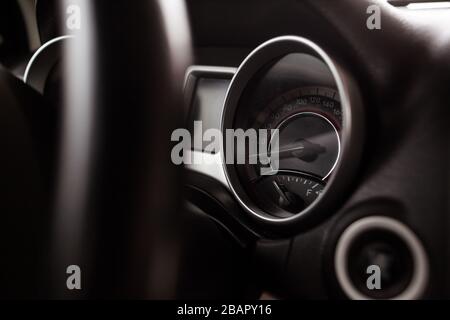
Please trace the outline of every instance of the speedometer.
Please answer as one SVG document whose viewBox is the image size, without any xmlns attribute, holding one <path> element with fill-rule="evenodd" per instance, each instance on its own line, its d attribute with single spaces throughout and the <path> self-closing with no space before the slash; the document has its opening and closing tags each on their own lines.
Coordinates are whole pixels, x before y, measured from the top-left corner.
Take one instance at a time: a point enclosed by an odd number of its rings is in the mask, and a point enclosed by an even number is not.
<svg viewBox="0 0 450 320">
<path fill-rule="evenodd" d="M 252 193 L 257 193 L 261 199 L 265 199 L 265 209 L 278 217 L 284 211 L 294 214 L 301 212 L 314 202 L 321 195 L 327 180 L 333 172 L 338 162 L 341 149 L 341 142 L 342 112 L 337 91 L 329 88 L 319 87 L 307 87 L 289 91 L 272 101 L 255 122 L 254 128 L 277 129 L 279 133 L 279 148 L 278 152 L 279 164 L 277 171 L 273 176 L 258 176 L 258 172 L 262 171 L 256 166 L 241 172 L 243 179 L 246 180 L 245 174 L 253 181 L 254 186 L 248 186 Z"/>
<path fill-rule="evenodd" d="M 307 218 L 327 213 L 332 205 L 338 201 L 339 195 L 351 179 L 355 159 L 359 159 L 361 147 L 361 134 L 351 134 L 355 131 L 360 132 L 360 96 L 354 96 L 354 83 L 347 77 L 341 77 L 340 69 L 324 51 L 310 41 L 296 37 L 280 37 L 267 42 L 251 53 L 238 70 L 232 82 L 226 98 L 222 129 L 225 137 L 228 131 L 256 132 L 263 137 L 258 145 L 257 151 L 249 145 L 249 160 L 270 154 L 270 161 L 227 163 L 231 156 L 244 152 L 245 148 L 224 146 L 224 165 L 227 181 L 235 197 L 247 212 L 266 227 L 287 228 L 293 223 L 299 223 Z M 270 141 L 269 146 L 263 145 L 265 140 Z"/>
<path fill-rule="evenodd" d="M 281 170 L 289 170 L 303 173 L 314 176 L 324 181 L 330 176 L 338 161 L 341 147 L 340 134 L 340 129 L 342 125 L 342 112 L 337 92 L 332 89 L 320 87 L 309 87 L 294 90 L 282 95 L 269 105 L 264 116 L 258 118 L 262 123 L 256 122 L 255 127 L 267 129 L 278 129 L 280 138 L 279 154 Z"/>
</svg>

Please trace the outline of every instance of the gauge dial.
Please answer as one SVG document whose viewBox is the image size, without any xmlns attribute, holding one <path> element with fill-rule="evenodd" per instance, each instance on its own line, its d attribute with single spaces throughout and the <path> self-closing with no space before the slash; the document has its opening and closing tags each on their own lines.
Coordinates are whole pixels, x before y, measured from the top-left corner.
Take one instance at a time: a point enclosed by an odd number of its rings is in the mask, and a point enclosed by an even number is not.
<svg viewBox="0 0 450 320">
<path fill-rule="evenodd" d="M 257 191 L 273 204 L 282 209 L 290 213 L 295 214 L 305 209 L 320 197 L 323 191 L 325 186 L 323 182 L 315 179 L 306 177 L 294 172 L 280 172 L 279 174 L 262 178 L 257 182 L 256 187 Z"/>
<path fill-rule="evenodd" d="M 280 169 L 295 171 L 314 176 L 322 180 L 327 179 L 333 171 L 339 159 L 341 143 L 340 138 L 340 130 L 342 123 L 342 113 L 337 92 L 333 89 L 318 87 L 308 87 L 293 90 L 274 100 L 255 124 L 256 127 L 267 129 L 278 129 L 280 141 L 279 147 Z"/>
<path fill-rule="evenodd" d="M 356 84 L 350 76 L 342 77 L 341 72 L 342 68 L 321 48 L 307 39 L 293 36 L 273 38 L 259 46 L 241 64 L 232 80 L 226 96 L 222 121 L 222 134 L 226 137 L 230 130 L 246 134 L 245 139 L 241 137 L 239 148 L 227 141 L 222 141 L 225 178 L 235 198 L 257 225 L 272 234 L 291 233 L 295 225 L 316 221 L 331 212 L 338 203 L 354 174 L 354 162 L 360 159 L 363 135 L 361 102 Z M 237 156 L 248 156 L 248 163 L 243 163 Z M 251 142 L 257 135 L 259 139 L 257 145 Z"/>
<path fill-rule="evenodd" d="M 324 87 L 305 87 L 290 91 L 274 99 L 257 117 L 255 126 L 270 129 L 277 128 L 280 124 L 285 119 L 300 112 L 314 112 L 322 115 L 331 121 L 339 130 L 342 126 L 342 112 L 339 95 L 337 91 L 333 89 Z"/>
<path fill-rule="evenodd" d="M 257 115 L 253 127 L 259 129 L 278 129 L 279 135 L 279 147 L 278 151 L 279 164 L 278 169 L 272 177 L 259 176 L 261 171 L 259 166 L 247 166 L 246 170 L 241 170 L 243 180 L 249 179 L 253 183 L 248 187 L 248 191 L 265 203 L 265 210 L 274 215 L 279 216 L 285 213 L 296 214 L 301 212 L 318 199 L 339 160 L 341 149 L 341 139 L 342 113 L 338 93 L 333 89 L 321 87 L 309 87 L 292 90 L 277 98 Z"/>
<path fill-rule="evenodd" d="M 340 150 L 340 137 L 337 129 L 330 120 L 320 114 L 313 112 L 299 112 L 284 120 L 277 128 L 279 131 L 279 151 L 280 167 L 284 170 L 290 170 L 303 172 L 317 177 L 321 179 L 326 179 L 332 172 L 338 161 Z"/>
</svg>

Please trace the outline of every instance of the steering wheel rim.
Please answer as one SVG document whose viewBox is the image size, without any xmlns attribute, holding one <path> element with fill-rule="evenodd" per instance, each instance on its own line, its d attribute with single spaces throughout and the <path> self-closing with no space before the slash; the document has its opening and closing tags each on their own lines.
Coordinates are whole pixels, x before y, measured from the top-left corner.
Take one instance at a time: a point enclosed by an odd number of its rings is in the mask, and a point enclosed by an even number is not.
<svg viewBox="0 0 450 320">
<path fill-rule="evenodd" d="M 82 13 L 82 26 L 65 48 L 62 66 L 64 99 L 58 137 L 55 191 L 49 197 L 39 192 L 39 181 L 31 181 L 36 200 L 51 198 L 43 205 L 31 201 L 26 215 L 30 215 L 32 210 L 48 215 L 33 218 L 32 229 L 39 229 L 33 237 L 27 235 L 28 251 L 34 253 L 25 265 L 36 271 L 31 280 L 19 282 L 10 281 L 18 297 L 47 297 L 59 299 L 98 298 L 170 298 L 174 296 L 174 281 L 176 273 L 176 217 L 181 191 L 181 171 L 170 160 L 171 132 L 181 124 L 184 110 L 182 92 L 185 70 L 189 64 L 191 55 L 189 30 L 184 1 L 98 1 L 80 0 L 76 2 Z M 6 80 L 1 83 L 3 91 L 31 98 L 4 99 L 12 107 L 31 109 L 40 99 L 37 94 L 18 81 Z M 80 268 L 82 276 L 82 290 L 69 290 L 67 286 L 68 267 L 76 265 Z M 2 207 L 13 215 L 19 208 L 14 203 L 2 201 Z M 62 19 L 66 19 L 66 2 L 60 2 L 59 9 Z M 9 278 L 18 279 L 22 268 L 18 268 Z M 25 161 L 32 167 L 34 154 Z M 26 151 L 33 147 L 24 143 L 21 147 Z M 12 229 L 2 236 L 6 238 L 16 231 Z M 38 139 L 31 133 L 26 139 Z M 29 174 L 29 180 L 41 178 Z M 13 293 L 1 292 L 10 297 Z M 16 130 L 26 130 L 23 125 Z M 21 119 L 28 126 L 31 122 Z"/>
<path fill-rule="evenodd" d="M 170 155 L 170 135 L 179 123 L 182 112 L 182 88 L 184 72 L 190 57 L 190 34 L 176 34 L 172 29 L 175 22 L 185 30 L 189 30 L 183 1 L 141 1 L 131 3 L 127 1 L 86 1 L 78 1 L 84 15 L 84 26 L 65 52 L 65 102 L 58 183 L 55 207 L 53 249 L 56 271 L 73 264 L 78 265 L 84 270 L 85 287 L 83 295 L 90 297 L 160 298 L 174 295 L 171 286 L 163 286 L 157 279 L 170 283 L 174 278 L 176 269 L 170 271 L 164 266 L 169 258 L 165 248 L 174 244 L 171 231 L 176 224 L 177 201 L 172 199 L 180 199 L 177 182 L 180 172 L 165 155 Z M 64 281 L 57 281 L 62 295 L 68 294 Z M 138 73 L 134 70 L 145 70 Z"/>
</svg>

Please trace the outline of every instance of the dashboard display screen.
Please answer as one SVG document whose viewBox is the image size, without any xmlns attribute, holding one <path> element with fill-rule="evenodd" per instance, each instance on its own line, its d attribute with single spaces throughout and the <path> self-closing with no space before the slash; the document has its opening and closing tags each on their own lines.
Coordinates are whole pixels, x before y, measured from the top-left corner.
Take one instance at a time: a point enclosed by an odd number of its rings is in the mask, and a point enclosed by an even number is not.
<svg viewBox="0 0 450 320">
<path fill-rule="evenodd" d="M 196 84 L 196 88 L 189 118 L 190 131 L 195 135 L 196 134 L 202 136 L 205 131 L 209 129 L 215 129 L 220 130 L 221 126 L 222 114 L 223 106 L 226 94 L 231 80 L 225 79 L 203 78 L 199 78 Z M 202 131 L 200 127 L 194 128 L 194 122 L 202 120 Z M 202 150 L 194 150 L 197 151 L 202 151 L 209 143 L 204 141 Z M 198 130 L 201 132 L 194 132 Z"/>
</svg>

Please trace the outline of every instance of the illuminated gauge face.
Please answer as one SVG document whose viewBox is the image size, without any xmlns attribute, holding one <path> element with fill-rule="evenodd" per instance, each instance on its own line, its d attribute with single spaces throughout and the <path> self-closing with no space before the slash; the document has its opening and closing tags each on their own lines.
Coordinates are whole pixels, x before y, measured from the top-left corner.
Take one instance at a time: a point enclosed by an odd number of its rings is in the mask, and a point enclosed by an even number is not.
<svg viewBox="0 0 450 320">
<path fill-rule="evenodd" d="M 257 120 L 256 127 L 266 129 L 279 129 L 279 149 L 280 169 L 304 173 L 322 180 L 327 179 L 333 171 L 339 158 L 340 150 L 340 128 L 342 124 L 342 114 L 337 92 L 331 89 L 318 87 L 311 87 L 293 90 L 275 100 Z"/>
<path fill-rule="evenodd" d="M 328 119 L 319 114 L 311 112 L 303 112 L 292 116 L 287 119 L 278 127 L 280 140 L 279 150 L 280 168 L 287 170 L 300 171 L 317 177 L 325 180 L 332 172 L 338 160 L 340 147 L 340 141 L 338 131 Z"/>
<path fill-rule="evenodd" d="M 280 217 L 284 217 L 302 212 L 319 198 L 339 160 L 341 148 L 341 140 L 340 133 L 342 125 L 342 113 L 337 91 L 332 89 L 320 87 L 308 87 L 293 90 L 277 98 L 257 116 L 253 127 L 261 129 L 278 129 L 279 135 L 279 146 L 278 150 L 279 168 L 273 176 L 258 176 L 259 168 L 247 168 L 243 173 L 243 178 L 253 180 L 253 185 L 248 188 L 264 205 L 265 209 L 273 215 Z"/>
</svg>

